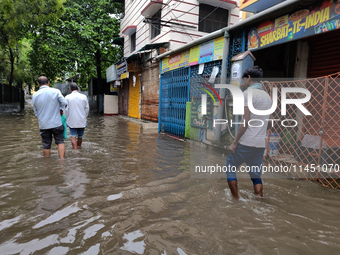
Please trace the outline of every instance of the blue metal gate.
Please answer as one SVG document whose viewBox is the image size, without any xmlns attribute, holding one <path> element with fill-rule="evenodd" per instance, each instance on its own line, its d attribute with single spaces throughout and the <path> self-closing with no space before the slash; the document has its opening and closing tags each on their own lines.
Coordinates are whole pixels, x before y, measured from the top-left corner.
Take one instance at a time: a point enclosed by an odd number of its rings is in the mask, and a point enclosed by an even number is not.
<svg viewBox="0 0 340 255">
<path fill-rule="evenodd" d="M 160 81 L 159 122 L 159 132 L 163 132 L 181 137 L 184 137 L 185 133 L 186 106 L 186 102 L 200 100 L 202 92 L 202 82 L 207 82 L 214 66 L 219 66 L 219 72 L 214 83 L 220 83 L 220 79 L 222 64 L 222 60 L 206 63 L 205 65 L 203 74 L 198 75 L 198 66 L 184 67 L 161 74 Z M 229 51 L 227 65 L 227 78 L 230 78 L 230 68 L 231 70 L 230 60 L 233 56 L 244 51 L 245 49 L 246 41 L 245 30 L 243 33 L 231 36 L 231 42 L 229 45 Z"/>
<path fill-rule="evenodd" d="M 190 87 L 189 67 L 169 71 L 161 75 L 160 82 L 160 108 L 159 127 L 159 131 L 175 135 L 180 137 L 184 137 L 185 133 L 186 104 L 186 102 L 190 101 L 189 97 Z"/>
</svg>

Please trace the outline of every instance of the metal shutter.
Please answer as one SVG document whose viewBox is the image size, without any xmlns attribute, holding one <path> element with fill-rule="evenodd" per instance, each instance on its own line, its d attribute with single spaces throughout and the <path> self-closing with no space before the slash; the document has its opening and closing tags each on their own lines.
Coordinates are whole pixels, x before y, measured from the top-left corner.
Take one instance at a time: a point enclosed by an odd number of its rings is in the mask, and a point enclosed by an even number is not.
<svg viewBox="0 0 340 255">
<path fill-rule="evenodd" d="M 327 32 L 324 34 L 320 34 L 309 40 L 309 51 L 308 71 L 308 75 L 307 73 L 308 78 L 312 78 L 324 76 L 339 72 L 340 70 L 340 41 L 339 43 L 340 37 L 340 30 L 332 32 Z"/>
</svg>

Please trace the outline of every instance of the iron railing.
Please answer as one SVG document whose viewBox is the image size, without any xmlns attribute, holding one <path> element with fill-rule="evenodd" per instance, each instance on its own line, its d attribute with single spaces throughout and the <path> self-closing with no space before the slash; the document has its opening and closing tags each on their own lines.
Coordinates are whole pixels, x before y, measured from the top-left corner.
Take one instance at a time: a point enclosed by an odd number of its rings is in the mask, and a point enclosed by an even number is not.
<svg viewBox="0 0 340 255">
<path fill-rule="evenodd" d="M 22 89 L 19 89 L 15 87 L 3 84 L 0 84 L 0 104 L 8 103 L 12 103 L 21 102 L 20 97 L 21 97 Z"/>
<path fill-rule="evenodd" d="M 279 108 L 272 114 L 272 119 L 276 119 L 274 126 L 268 131 L 265 157 L 268 164 L 276 165 L 281 164 L 286 166 L 290 166 L 290 171 L 286 173 L 295 178 L 306 179 L 312 181 L 316 181 L 322 185 L 340 190 L 340 85 L 340 72 L 335 74 L 323 77 L 293 81 L 285 81 L 263 82 L 264 89 L 271 95 L 274 87 L 278 87 L 278 106 L 281 106 L 281 88 L 285 87 L 296 88 L 304 88 L 309 90 L 311 94 L 311 99 L 303 105 L 312 115 L 304 115 L 300 109 L 294 105 L 287 105 L 287 114 L 283 117 Z M 301 93 L 287 93 L 287 98 L 289 99 L 306 97 Z"/>
</svg>

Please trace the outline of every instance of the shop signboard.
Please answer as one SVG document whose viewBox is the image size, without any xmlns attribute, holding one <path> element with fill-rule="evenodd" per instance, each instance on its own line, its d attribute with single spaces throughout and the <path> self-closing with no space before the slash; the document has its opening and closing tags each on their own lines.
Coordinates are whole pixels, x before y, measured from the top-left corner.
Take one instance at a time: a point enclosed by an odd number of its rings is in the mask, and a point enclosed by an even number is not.
<svg viewBox="0 0 340 255">
<path fill-rule="evenodd" d="M 192 47 L 190 50 L 189 66 L 195 65 L 199 64 L 199 57 L 200 49 L 200 45 L 199 45 Z"/>
<path fill-rule="evenodd" d="M 117 79 L 124 79 L 129 78 L 128 67 L 126 60 L 124 60 L 120 62 L 117 65 Z"/>
<path fill-rule="evenodd" d="M 161 73 L 167 72 L 175 69 L 187 66 L 191 66 L 205 63 L 217 60 L 221 60 L 223 55 L 224 37 L 220 37 L 190 48 L 190 50 L 162 59 L 162 69 Z"/>
<path fill-rule="evenodd" d="M 118 92 L 119 90 L 119 88 L 115 86 L 114 82 L 111 82 L 110 85 L 110 92 Z"/>
<path fill-rule="evenodd" d="M 199 59 L 198 63 L 200 64 L 210 62 L 213 60 L 214 48 L 214 40 L 213 40 L 206 42 L 200 45 Z"/>
<path fill-rule="evenodd" d="M 255 50 L 303 38 L 333 30 L 340 28 L 340 0 L 335 1 L 327 0 L 316 6 L 314 6 L 309 8 L 301 9 L 290 14 L 287 14 L 277 18 L 278 19 L 268 21 L 263 23 L 258 26 L 251 29 L 248 34 L 248 50 Z"/>
<path fill-rule="evenodd" d="M 188 66 L 189 62 L 190 52 L 189 50 L 186 51 L 182 53 L 179 53 L 170 57 L 169 57 L 162 59 L 162 73 L 173 70 L 179 68 L 183 67 Z"/>
<path fill-rule="evenodd" d="M 224 37 L 219 37 L 219 38 L 209 41 L 191 48 L 190 53 L 189 66 L 206 63 L 209 62 L 222 59 L 223 53 L 224 41 Z"/>
<path fill-rule="evenodd" d="M 221 37 L 214 40 L 214 55 L 213 60 L 218 60 L 222 59 L 223 55 L 224 41 L 224 37 Z"/>
<path fill-rule="evenodd" d="M 116 65 L 111 65 L 110 67 L 106 69 L 106 80 L 108 84 L 109 82 L 117 80 L 117 76 Z"/>
</svg>

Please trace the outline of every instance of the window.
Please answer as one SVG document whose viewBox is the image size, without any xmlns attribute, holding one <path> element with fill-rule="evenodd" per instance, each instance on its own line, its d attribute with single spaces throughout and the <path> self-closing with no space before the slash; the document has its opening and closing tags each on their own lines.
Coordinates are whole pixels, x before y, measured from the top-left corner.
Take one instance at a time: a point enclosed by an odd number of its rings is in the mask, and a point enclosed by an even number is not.
<svg viewBox="0 0 340 255">
<path fill-rule="evenodd" d="M 135 31 L 132 35 L 131 33 L 130 40 L 130 48 L 131 52 L 135 51 L 136 47 L 136 33 Z"/>
<path fill-rule="evenodd" d="M 229 11 L 226 9 L 216 7 L 204 4 L 200 4 L 199 7 L 199 26 L 198 30 L 202 32 L 210 33 L 220 29 L 228 26 L 228 21 Z"/>
<path fill-rule="evenodd" d="M 151 27 L 151 39 L 155 38 L 156 36 L 160 34 L 161 30 L 161 10 L 159 10 L 152 16 L 150 25 Z"/>
</svg>

